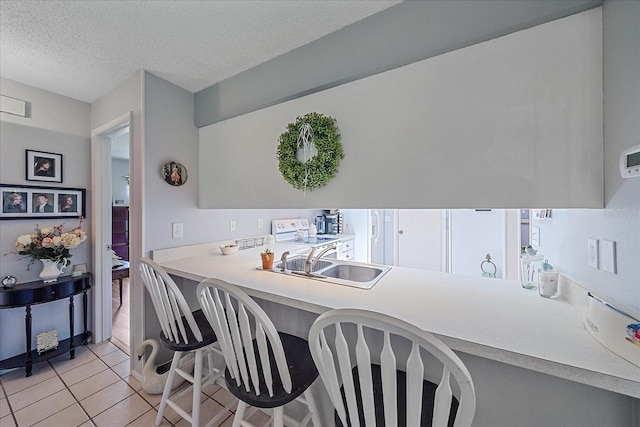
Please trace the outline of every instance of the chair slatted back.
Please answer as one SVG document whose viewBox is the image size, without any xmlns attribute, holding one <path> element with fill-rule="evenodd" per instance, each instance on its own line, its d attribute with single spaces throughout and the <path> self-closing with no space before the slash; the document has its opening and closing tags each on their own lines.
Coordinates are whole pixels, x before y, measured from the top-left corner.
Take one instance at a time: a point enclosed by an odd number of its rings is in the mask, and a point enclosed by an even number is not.
<svg viewBox="0 0 640 427">
<path fill-rule="evenodd" d="M 292 383 L 282 343 L 275 327 L 269 318 L 259 305 L 238 287 L 218 279 L 210 278 L 200 283 L 197 289 L 200 305 L 215 332 L 222 350 L 228 370 L 238 386 L 243 385 L 248 392 L 252 390 L 259 396 L 261 392 L 259 384 L 259 369 L 264 377 L 264 383 L 270 396 L 273 396 L 273 377 L 278 374 L 286 392 L 291 393 Z M 268 349 L 271 349 L 276 364 L 277 372 L 272 372 Z"/>
<path fill-rule="evenodd" d="M 454 427 L 470 426 L 475 412 L 475 392 L 471 376 L 462 361 L 446 345 L 429 333 L 396 318 L 364 310 L 338 309 L 323 314 L 314 323 L 310 331 L 309 343 L 312 356 L 338 415 L 344 425 L 359 426 L 376 426 L 372 365 L 380 365 L 385 426 L 398 426 L 397 401 L 397 370 L 406 372 L 406 426 L 419 426 L 421 422 L 423 398 L 423 382 L 426 378 L 427 360 L 442 366 L 442 373 L 435 393 L 432 426 L 447 426 L 453 395 L 450 381 L 452 375 L 460 391 L 459 402 Z M 356 395 L 353 367 L 357 367 L 360 396 Z M 360 420 L 356 404 L 359 399 L 362 404 L 364 420 Z M 403 342 L 403 350 L 394 348 L 393 342 Z M 427 358 L 428 353 L 435 357 Z"/>
<path fill-rule="evenodd" d="M 184 297 L 175 283 L 167 273 L 156 263 L 148 258 L 142 258 L 139 262 L 139 268 L 144 285 L 149 293 L 163 332 L 166 338 L 173 342 L 186 344 L 188 340 L 186 327 L 188 326 L 199 343 L 203 340 L 202 334 Z M 186 326 L 183 320 L 183 318 L 188 322 Z"/>
</svg>

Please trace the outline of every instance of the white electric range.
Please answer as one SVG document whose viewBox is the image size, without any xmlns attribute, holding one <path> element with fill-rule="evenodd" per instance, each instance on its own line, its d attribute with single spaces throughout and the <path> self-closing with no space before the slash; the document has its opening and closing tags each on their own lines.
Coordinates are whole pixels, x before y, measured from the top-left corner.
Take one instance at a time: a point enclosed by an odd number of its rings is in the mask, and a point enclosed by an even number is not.
<svg viewBox="0 0 640 427">
<path fill-rule="evenodd" d="M 325 234 L 312 236 L 309 235 L 309 221 L 306 219 L 277 219 L 272 221 L 272 235 L 274 235 L 277 243 L 289 243 L 301 245 L 307 245 L 318 249 L 317 253 L 327 248 L 334 247 L 334 249 L 326 252 L 324 256 L 330 258 L 336 258 L 338 244 L 340 239 L 334 235 L 329 235 Z"/>
</svg>

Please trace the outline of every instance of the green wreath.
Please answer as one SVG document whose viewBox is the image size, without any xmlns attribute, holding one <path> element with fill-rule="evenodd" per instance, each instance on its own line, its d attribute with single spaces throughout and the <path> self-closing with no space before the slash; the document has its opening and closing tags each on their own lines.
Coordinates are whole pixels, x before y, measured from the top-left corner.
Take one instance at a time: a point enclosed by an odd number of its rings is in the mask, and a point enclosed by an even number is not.
<svg viewBox="0 0 640 427">
<path fill-rule="evenodd" d="M 313 190 L 324 186 L 337 174 L 339 162 L 344 156 L 340 139 L 340 134 L 334 118 L 313 112 L 297 118 L 295 123 L 289 123 L 285 132 L 280 135 L 277 151 L 277 157 L 279 161 L 279 169 L 284 179 L 296 189 Z M 313 141 L 317 153 L 303 163 L 298 158 L 299 137 L 305 123 L 311 126 Z"/>
</svg>

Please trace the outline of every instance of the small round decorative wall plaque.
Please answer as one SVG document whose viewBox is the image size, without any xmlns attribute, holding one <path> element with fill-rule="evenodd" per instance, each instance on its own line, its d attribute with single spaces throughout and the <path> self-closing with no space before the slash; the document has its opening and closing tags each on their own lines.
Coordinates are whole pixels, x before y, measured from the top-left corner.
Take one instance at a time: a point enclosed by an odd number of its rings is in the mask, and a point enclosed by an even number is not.
<svg viewBox="0 0 640 427">
<path fill-rule="evenodd" d="M 161 171 L 161 175 L 166 183 L 172 186 L 181 186 L 186 183 L 188 177 L 188 173 L 186 168 L 181 164 L 175 161 L 168 161 L 162 166 Z"/>
</svg>

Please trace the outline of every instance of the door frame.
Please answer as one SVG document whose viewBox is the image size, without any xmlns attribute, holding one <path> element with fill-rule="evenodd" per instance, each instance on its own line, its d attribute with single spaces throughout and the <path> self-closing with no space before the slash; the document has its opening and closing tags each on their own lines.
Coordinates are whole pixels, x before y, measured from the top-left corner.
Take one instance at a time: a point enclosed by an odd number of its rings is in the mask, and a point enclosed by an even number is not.
<svg viewBox="0 0 640 427">
<path fill-rule="evenodd" d="M 111 181 L 112 177 L 111 166 L 111 142 L 110 135 L 126 127 L 130 129 L 133 119 L 133 113 L 129 112 L 91 131 L 91 153 L 92 175 L 91 185 L 92 193 L 91 201 L 93 246 L 92 251 L 92 256 L 94 275 L 94 301 L 93 310 L 94 342 L 101 342 L 111 337 L 112 333 L 112 296 L 111 255 L 109 251 L 111 243 L 111 225 L 109 219 L 111 215 Z M 129 150 L 131 155 L 132 147 L 132 132 L 129 131 Z M 108 202 L 104 195 L 109 194 Z M 129 344 L 131 349 L 132 336 Z"/>
</svg>

